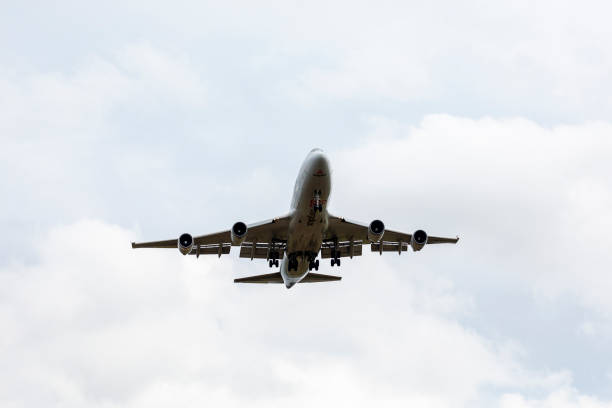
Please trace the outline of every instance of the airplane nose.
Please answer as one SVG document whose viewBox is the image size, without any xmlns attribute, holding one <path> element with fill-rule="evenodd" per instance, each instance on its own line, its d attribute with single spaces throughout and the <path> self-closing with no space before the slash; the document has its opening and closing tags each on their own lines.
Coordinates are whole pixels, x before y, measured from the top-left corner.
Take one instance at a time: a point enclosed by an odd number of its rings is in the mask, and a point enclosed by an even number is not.
<svg viewBox="0 0 612 408">
<path fill-rule="evenodd" d="M 323 152 L 319 150 L 320 151 L 313 151 L 311 154 L 311 158 L 313 166 L 316 170 L 320 170 L 324 173 L 327 174 L 329 171 L 329 162 L 326 156 Z"/>
</svg>

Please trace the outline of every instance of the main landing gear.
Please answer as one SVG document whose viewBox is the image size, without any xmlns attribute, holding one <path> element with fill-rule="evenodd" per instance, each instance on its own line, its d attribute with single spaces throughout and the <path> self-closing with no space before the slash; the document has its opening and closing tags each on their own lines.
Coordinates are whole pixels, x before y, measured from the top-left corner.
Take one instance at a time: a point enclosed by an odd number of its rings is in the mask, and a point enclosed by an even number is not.
<svg viewBox="0 0 612 408">
<path fill-rule="evenodd" d="M 269 261 L 269 266 L 270 268 L 279 266 L 279 259 L 280 253 L 277 251 L 272 251 L 270 252 Z"/>
<path fill-rule="evenodd" d="M 317 272 L 319 268 L 319 261 L 318 259 L 309 262 L 309 271 L 312 271 L 310 270 L 315 269 Z"/>
<path fill-rule="evenodd" d="M 314 253 L 299 252 L 295 253 L 289 254 L 287 261 L 287 265 L 288 271 L 298 271 L 298 266 L 299 260 L 300 258 L 304 262 L 308 260 L 308 265 L 309 271 L 316 270 L 318 271 L 319 265 L 319 261 Z"/>
<path fill-rule="evenodd" d="M 331 265 L 332 267 L 336 265 L 339 267 L 341 266 L 340 253 L 335 250 L 332 250 L 331 254 L 332 258 L 331 261 Z"/>
</svg>

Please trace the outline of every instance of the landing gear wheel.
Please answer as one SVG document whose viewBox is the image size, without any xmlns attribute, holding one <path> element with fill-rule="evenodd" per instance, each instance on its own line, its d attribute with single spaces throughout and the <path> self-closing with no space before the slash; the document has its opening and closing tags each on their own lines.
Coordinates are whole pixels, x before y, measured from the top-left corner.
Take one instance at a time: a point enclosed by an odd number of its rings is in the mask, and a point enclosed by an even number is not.
<svg viewBox="0 0 612 408">
<path fill-rule="evenodd" d="M 277 259 L 275 259 L 273 263 L 275 267 L 278 267 L 279 265 L 279 260 Z"/>
<path fill-rule="evenodd" d="M 341 265 L 341 261 L 342 260 L 338 259 L 336 261 L 337 266 L 340 267 Z"/>
<path fill-rule="evenodd" d="M 332 268 L 335 264 L 335 259 L 331 259 L 331 266 Z"/>
<path fill-rule="evenodd" d="M 314 268 L 317 272 L 319 268 L 319 260 L 317 259 L 314 264 Z"/>
<path fill-rule="evenodd" d="M 269 266 L 271 269 L 274 264 L 274 261 L 273 260 L 269 260 Z"/>
</svg>

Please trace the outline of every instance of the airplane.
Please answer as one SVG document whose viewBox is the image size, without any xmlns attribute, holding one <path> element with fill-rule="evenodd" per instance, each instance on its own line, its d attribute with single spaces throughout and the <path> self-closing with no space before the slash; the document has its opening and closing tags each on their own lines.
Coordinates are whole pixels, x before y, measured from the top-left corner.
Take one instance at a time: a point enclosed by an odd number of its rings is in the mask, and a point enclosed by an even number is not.
<svg viewBox="0 0 612 408">
<path fill-rule="evenodd" d="M 342 277 L 315 273 L 319 268 L 319 257 L 330 260 L 331 267 L 340 267 L 342 258 L 351 258 L 362 255 L 362 247 L 369 244 L 372 252 L 396 252 L 400 254 L 410 246 L 413 251 L 420 251 L 426 245 L 445 243 L 457 244 L 459 237 L 449 238 L 430 236 L 420 229 L 411 234 L 386 229 L 384 223 L 377 219 L 367 225 L 330 214 L 327 210 L 328 199 L 331 191 L 331 173 L 329 160 L 323 150 L 316 148 L 309 152 L 300 169 L 296 181 L 289 213 L 273 219 L 248 225 L 241 221 L 236 222 L 229 230 L 206 235 L 195 236 L 185 233 L 174 239 L 141 243 L 132 242 L 132 248 L 177 248 L 184 255 L 228 255 L 232 247 L 240 247 L 240 258 L 266 259 L 270 268 L 281 267 L 278 272 L 235 279 L 234 283 L 283 283 L 288 289 L 299 283 L 338 281 Z"/>
</svg>

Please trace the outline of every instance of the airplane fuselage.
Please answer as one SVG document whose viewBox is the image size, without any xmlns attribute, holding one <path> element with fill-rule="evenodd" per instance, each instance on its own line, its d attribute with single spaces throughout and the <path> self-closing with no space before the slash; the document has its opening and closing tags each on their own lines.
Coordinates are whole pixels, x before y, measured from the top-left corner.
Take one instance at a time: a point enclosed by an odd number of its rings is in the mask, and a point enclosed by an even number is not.
<svg viewBox="0 0 612 408">
<path fill-rule="evenodd" d="M 249 225 L 241 221 L 236 222 L 229 230 L 196 236 L 184 232 L 177 238 L 158 241 L 132 243 L 132 248 L 174 248 L 184 255 L 215 255 L 219 257 L 230 252 L 231 247 L 240 247 L 240 258 L 266 259 L 270 268 L 281 266 L 279 271 L 265 274 L 234 279 L 235 283 L 284 283 L 288 289 L 297 283 L 308 283 L 338 281 L 342 277 L 310 272 L 318 271 L 320 258 L 329 259 L 331 267 L 340 266 L 342 257 L 351 259 L 355 256 L 361 256 L 364 244 L 381 255 L 385 252 L 396 252 L 400 254 L 410 247 L 414 251 L 421 251 L 426 245 L 448 243 L 456 244 L 460 238 L 430 236 L 421 228 L 412 233 L 385 229 L 384 223 L 377 218 L 368 224 L 354 221 L 328 213 L 327 205 L 331 191 L 331 171 L 328 159 L 321 149 L 313 149 L 302 163 L 296 180 L 289 214 Z"/>
<path fill-rule="evenodd" d="M 281 273 L 284 283 L 288 288 L 299 282 L 308 273 L 310 262 L 315 260 L 321 247 L 324 234 L 328 226 L 327 202 L 329 198 L 331 187 L 331 172 L 328 159 L 320 149 L 313 149 L 306 158 L 300 169 L 295 185 L 291 207 L 289 230 L 286 250 L 281 263 Z"/>
</svg>

